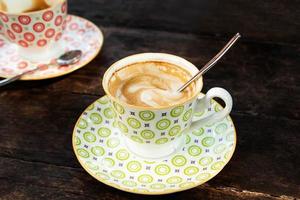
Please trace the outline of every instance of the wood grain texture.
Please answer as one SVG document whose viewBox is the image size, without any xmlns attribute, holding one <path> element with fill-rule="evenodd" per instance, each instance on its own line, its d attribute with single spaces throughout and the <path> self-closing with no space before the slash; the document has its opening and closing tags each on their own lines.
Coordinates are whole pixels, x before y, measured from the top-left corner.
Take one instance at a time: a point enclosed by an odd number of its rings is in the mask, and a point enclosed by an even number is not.
<svg viewBox="0 0 300 200">
<path fill-rule="evenodd" d="M 192 33 L 210 36 L 219 37 L 230 36 L 237 32 L 241 32 L 243 36 L 249 40 L 269 41 L 280 43 L 300 44 L 300 39 L 299 33 L 300 31 L 300 4 L 299 0 L 266 0 L 262 1 L 256 0 L 227 0 L 226 2 L 219 0 L 197 0 L 150 0 L 133 0 L 129 1 L 119 0 L 87 0 L 83 1 L 75 0 L 69 0 L 70 12 L 76 14 L 86 17 L 104 26 L 117 26 L 146 29 L 162 30 L 173 32 Z"/>
<path fill-rule="evenodd" d="M 101 78 L 107 67 L 115 61 L 125 56 L 140 52 L 146 52 L 151 51 L 173 53 L 188 59 L 200 67 L 227 41 L 189 35 L 159 31 L 151 31 L 117 28 L 103 28 L 106 40 L 103 50 L 97 58 L 84 68 L 69 75 L 54 79 L 42 81 L 18 82 L 1 89 L 0 96 L 0 170 L 0 198 L 5 199 L 39 199 L 43 197 L 47 199 L 133 199 L 141 197 L 125 193 L 108 187 L 98 182 L 84 172 L 75 158 L 71 145 L 71 136 L 73 127 L 81 112 L 90 104 L 104 94 L 101 84 Z M 162 197 L 168 199 L 181 199 L 185 197 L 192 199 L 198 199 L 202 197 L 208 199 L 287 199 L 300 198 L 300 178 L 299 161 L 300 144 L 298 135 L 299 129 L 299 86 L 297 82 L 299 75 L 297 66 L 299 62 L 299 48 L 292 45 L 284 45 L 260 43 L 241 41 L 214 69 L 205 76 L 205 91 L 214 86 L 220 86 L 226 88 L 232 93 L 235 103 L 232 116 L 236 124 L 238 139 L 237 149 L 233 158 L 220 174 L 206 184 L 189 191 Z M 290 97 L 291 91 L 294 98 Z"/>
<path fill-rule="evenodd" d="M 105 38 L 103 49 L 97 57 L 85 67 L 71 74 L 50 80 L 17 82 L 0 89 L 0 199 L 8 200 L 31 199 L 109 199 L 116 200 L 139 199 L 155 199 L 159 197 L 136 195 L 120 191 L 100 183 L 87 174 L 81 167 L 76 159 L 71 146 L 72 129 L 81 112 L 94 101 L 104 95 L 101 83 L 104 72 L 112 63 L 128 55 L 145 52 L 162 52 L 174 54 L 187 59 L 200 68 L 204 64 L 220 49 L 235 32 L 240 31 L 244 37 L 238 43 L 204 78 L 204 92 L 215 86 L 224 87 L 233 95 L 234 107 L 231 115 L 235 123 L 238 136 L 237 149 L 232 159 L 221 173 L 207 183 L 191 190 L 174 194 L 160 196 L 161 199 L 200 199 L 217 200 L 242 199 L 265 200 L 300 199 L 300 139 L 299 134 L 300 122 L 300 35 L 300 4 L 298 0 L 283 1 L 229 0 L 225 2 L 217 0 L 205 1 L 141 0 L 137 1 L 111 0 L 69 0 L 70 12 L 90 19 L 102 28 Z"/>
<path fill-rule="evenodd" d="M 300 47 L 289 45 L 285 45 L 258 43 L 247 42 L 241 39 L 235 47 L 229 51 L 219 63 L 204 76 L 204 93 L 210 88 L 218 86 L 226 88 L 233 96 L 235 104 L 234 111 L 243 114 L 249 114 L 255 116 L 273 117 L 291 119 L 300 119 L 300 103 L 300 87 L 299 83 L 300 77 L 299 69 L 300 57 Z M 132 29 L 112 28 L 103 28 L 106 40 L 105 40 L 103 49 L 96 59 L 87 66 L 78 71 L 66 76 L 50 80 L 15 83 L 6 87 L 4 93 L 9 93 L 9 91 L 20 91 L 27 90 L 30 86 L 35 90 L 48 90 L 60 92 L 68 92 L 84 94 L 91 94 L 99 96 L 104 94 L 101 84 L 102 77 L 106 69 L 114 62 L 122 58 L 136 53 L 149 52 L 162 52 L 174 54 L 185 58 L 193 63 L 200 69 L 228 40 L 219 40 L 192 35 L 178 34 L 161 31 L 148 31 Z"/>
</svg>

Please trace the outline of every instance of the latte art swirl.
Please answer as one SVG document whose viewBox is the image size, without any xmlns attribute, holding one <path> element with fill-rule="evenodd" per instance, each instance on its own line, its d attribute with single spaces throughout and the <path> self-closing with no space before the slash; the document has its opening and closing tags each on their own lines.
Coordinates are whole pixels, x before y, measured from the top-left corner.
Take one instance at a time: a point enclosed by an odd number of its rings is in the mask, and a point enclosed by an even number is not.
<svg viewBox="0 0 300 200">
<path fill-rule="evenodd" d="M 116 72 L 111 79 L 109 85 L 110 90 L 111 94 L 120 100 L 129 104 L 134 105 L 148 107 L 155 107 L 168 106 L 176 104 L 189 98 L 193 94 L 194 90 L 194 86 L 189 87 L 183 92 L 177 92 L 177 89 L 182 85 L 190 78 L 190 74 L 183 69 L 177 66 L 168 63 L 160 62 L 147 62 L 143 63 L 137 63 L 126 67 Z"/>
</svg>

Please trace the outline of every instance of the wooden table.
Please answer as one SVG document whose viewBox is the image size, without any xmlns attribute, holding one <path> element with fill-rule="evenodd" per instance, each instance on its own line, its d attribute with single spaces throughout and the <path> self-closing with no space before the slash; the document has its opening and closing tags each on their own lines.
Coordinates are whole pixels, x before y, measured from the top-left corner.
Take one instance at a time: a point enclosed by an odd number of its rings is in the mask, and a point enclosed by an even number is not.
<svg viewBox="0 0 300 200">
<path fill-rule="evenodd" d="M 128 55 L 143 52 L 166 52 L 184 57 L 200 67 L 210 59 L 226 42 L 235 33 L 239 31 L 244 37 L 224 58 L 221 62 L 204 77 L 205 83 L 204 92 L 215 86 L 225 87 L 233 95 L 234 107 L 231 115 L 236 125 L 238 137 L 237 149 L 232 159 L 219 175 L 203 185 L 187 191 L 159 197 L 163 199 L 300 199 L 300 72 L 300 6 L 299 1 L 268 0 L 264 1 L 254 0 L 230 0 L 226 1 L 210 0 L 177 1 L 167 0 L 134 0 L 130 1 L 116 0 L 89 0 L 83 1 L 69 0 L 69 12 L 90 19 L 102 28 L 105 36 L 103 49 L 96 59 L 83 68 L 71 74 L 50 80 L 18 82 L 0 89 L 0 199 L 125 199 L 157 199 L 158 197 L 144 196 L 126 193 L 107 186 L 95 180 L 84 171 L 78 163 L 72 150 L 71 137 L 74 124 L 81 113 L 87 106 L 104 94 L 101 84 L 102 77 L 106 69 L 114 62 Z"/>
</svg>

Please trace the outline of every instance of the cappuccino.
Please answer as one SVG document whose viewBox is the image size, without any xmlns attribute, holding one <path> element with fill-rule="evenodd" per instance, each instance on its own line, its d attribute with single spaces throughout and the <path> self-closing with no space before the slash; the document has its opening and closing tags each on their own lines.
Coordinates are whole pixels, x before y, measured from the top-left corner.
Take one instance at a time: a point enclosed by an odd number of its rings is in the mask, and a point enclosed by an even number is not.
<svg viewBox="0 0 300 200">
<path fill-rule="evenodd" d="M 126 103 L 132 105 L 146 107 L 158 107 L 171 106 L 183 102 L 191 97 L 195 92 L 195 83 L 192 84 L 182 92 L 177 92 L 178 88 L 191 78 L 191 74 L 184 69 L 176 65 L 164 62 L 149 61 L 145 62 L 135 63 L 127 66 L 115 72 L 110 79 L 108 87 L 110 92 L 113 96 Z"/>
<path fill-rule="evenodd" d="M 48 0 L 0 0 L 0 10 L 3 11 L 10 13 L 23 13 L 37 11 L 46 9 L 50 7 L 54 4 L 62 1 L 60 0 L 56 0 L 52 1 Z"/>
</svg>

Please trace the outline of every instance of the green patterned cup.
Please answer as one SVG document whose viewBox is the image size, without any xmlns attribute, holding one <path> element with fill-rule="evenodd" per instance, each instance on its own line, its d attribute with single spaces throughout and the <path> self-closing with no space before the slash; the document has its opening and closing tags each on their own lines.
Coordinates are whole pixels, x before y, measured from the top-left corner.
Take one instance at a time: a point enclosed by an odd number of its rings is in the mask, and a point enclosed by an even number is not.
<svg viewBox="0 0 300 200">
<path fill-rule="evenodd" d="M 206 95 L 199 94 L 203 86 L 202 77 L 196 81 L 196 92 L 191 98 L 184 102 L 177 105 L 157 108 L 147 108 L 139 106 L 133 106 L 121 101 L 110 94 L 108 87 L 110 79 L 114 72 L 131 64 L 149 61 L 156 61 L 165 62 L 179 66 L 190 72 L 192 75 L 197 73 L 198 69 L 191 63 L 184 59 L 174 55 L 159 53 L 143 53 L 130 56 L 122 59 L 113 64 L 105 73 L 103 79 L 103 86 L 106 93 L 110 100 L 112 109 L 107 112 L 108 117 L 116 117 L 115 126 L 119 127 L 124 136 L 124 141 L 130 151 L 138 155 L 149 159 L 153 159 L 165 157 L 176 151 L 184 142 L 182 137 L 187 129 L 198 129 L 207 123 L 212 123 L 220 120 L 229 115 L 232 108 L 232 99 L 230 94 L 225 90 L 221 88 L 213 88 L 208 91 Z M 200 115 L 204 110 L 209 108 L 211 99 L 215 97 L 219 97 L 224 101 L 226 105 L 224 109 L 214 114 L 200 118 L 195 119 L 195 114 Z"/>
</svg>

